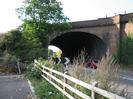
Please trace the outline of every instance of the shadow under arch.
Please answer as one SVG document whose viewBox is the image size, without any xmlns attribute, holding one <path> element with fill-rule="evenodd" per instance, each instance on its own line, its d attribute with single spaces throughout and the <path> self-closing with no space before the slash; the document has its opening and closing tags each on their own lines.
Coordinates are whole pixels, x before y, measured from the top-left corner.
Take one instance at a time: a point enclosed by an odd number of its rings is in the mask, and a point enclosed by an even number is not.
<svg viewBox="0 0 133 99">
<path fill-rule="evenodd" d="M 53 39 L 50 43 L 50 45 L 53 45 L 58 47 L 62 50 L 63 54 L 63 56 L 68 57 L 69 57 L 72 61 L 73 57 L 77 57 L 79 53 L 83 50 L 85 50 L 85 54 L 86 52 L 88 56 L 95 59 L 99 59 L 106 53 L 107 47 L 103 40 L 95 35 L 94 35 L 90 33 L 82 32 L 78 32 L 79 31 L 75 32 L 69 32 L 61 35 Z"/>
</svg>

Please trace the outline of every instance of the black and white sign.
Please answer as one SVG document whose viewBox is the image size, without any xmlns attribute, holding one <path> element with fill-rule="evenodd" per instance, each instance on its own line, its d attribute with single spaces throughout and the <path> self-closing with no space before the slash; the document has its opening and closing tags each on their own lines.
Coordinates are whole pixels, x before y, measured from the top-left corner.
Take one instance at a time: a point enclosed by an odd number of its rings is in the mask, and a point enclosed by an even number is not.
<svg viewBox="0 0 133 99">
<path fill-rule="evenodd" d="M 58 57 L 54 59 L 55 63 L 56 64 L 60 64 L 61 63 L 65 65 L 66 65 L 70 62 L 69 58 L 65 57 Z"/>
<path fill-rule="evenodd" d="M 63 64 L 67 65 L 70 61 L 67 57 L 64 57 L 64 59 L 62 59 Z"/>
</svg>

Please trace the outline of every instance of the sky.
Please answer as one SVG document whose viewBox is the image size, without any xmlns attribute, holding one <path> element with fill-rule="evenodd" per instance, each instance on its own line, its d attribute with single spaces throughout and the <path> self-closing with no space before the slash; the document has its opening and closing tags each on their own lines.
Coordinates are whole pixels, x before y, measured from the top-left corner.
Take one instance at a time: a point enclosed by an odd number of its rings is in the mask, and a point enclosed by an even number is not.
<svg viewBox="0 0 133 99">
<path fill-rule="evenodd" d="M 126 13 L 133 12 L 133 0 L 57 0 L 61 2 L 62 2 L 63 11 L 66 16 L 73 22 L 73 21 L 77 21 L 90 20 L 99 18 L 103 18 L 107 16 L 114 16 L 116 14 L 122 14 L 126 12 L 124 11 L 128 12 Z M 17 28 L 22 23 L 20 19 L 18 19 L 18 15 L 15 10 L 17 8 L 21 6 L 23 0 L 0 0 L 0 33 L 3 33 L 9 31 L 9 30 Z"/>
</svg>

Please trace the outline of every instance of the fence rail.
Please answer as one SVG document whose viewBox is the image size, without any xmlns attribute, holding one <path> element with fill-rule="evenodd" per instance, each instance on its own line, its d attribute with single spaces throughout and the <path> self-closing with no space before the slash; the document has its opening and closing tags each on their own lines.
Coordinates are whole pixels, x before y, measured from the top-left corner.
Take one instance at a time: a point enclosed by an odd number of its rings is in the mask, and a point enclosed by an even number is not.
<svg viewBox="0 0 133 99">
<path fill-rule="evenodd" d="M 47 67 L 41 64 L 37 61 L 35 60 L 34 62 L 36 67 L 42 71 L 42 75 L 41 76 L 54 86 L 56 88 L 60 91 L 67 97 L 70 99 L 76 99 L 65 90 L 67 89 L 75 94 L 80 97 L 84 99 L 95 99 L 95 93 L 96 93 L 107 98 L 112 99 L 126 99 L 126 98 L 119 96 L 115 94 L 101 89 L 97 87 L 95 87 L 95 85 L 96 83 L 91 84 L 93 85 L 84 82 L 75 78 L 72 77 L 64 73 L 62 73 L 53 69 Z M 85 88 L 90 90 L 91 92 L 91 96 L 89 96 L 84 93 L 73 87 L 67 83 L 67 79 L 68 80 Z M 56 75 L 57 75 L 63 78 L 65 80 L 62 80 L 56 77 Z M 58 86 L 60 85 L 64 86 L 62 87 Z M 57 83 L 59 84 L 56 84 Z"/>
</svg>

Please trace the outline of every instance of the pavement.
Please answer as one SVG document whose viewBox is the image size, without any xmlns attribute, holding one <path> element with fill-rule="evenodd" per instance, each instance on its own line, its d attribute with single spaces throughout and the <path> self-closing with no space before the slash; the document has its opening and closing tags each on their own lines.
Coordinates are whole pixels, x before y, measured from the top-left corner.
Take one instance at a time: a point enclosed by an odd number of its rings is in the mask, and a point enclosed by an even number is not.
<svg viewBox="0 0 133 99">
<path fill-rule="evenodd" d="M 26 99 L 26 98 L 29 94 L 30 92 L 31 94 L 31 91 L 27 80 L 25 79 L 24 79 L 23 75 L 9 75 L 7 76 L 0 76 L 0 99 Z"/>
<path fill-rule="evenodd" d="M 122 89 L 126 89 L 124 90 L 126 91 L 128 96 L 130 96 L 130 99 L 133 99 L 133 71 L 128 69 L 122 69 L 120 72 L 120 77 L 119 82 Z"/>
</svg>

